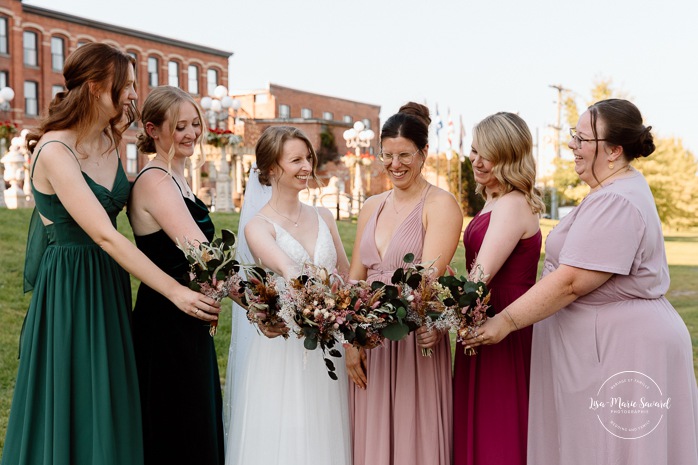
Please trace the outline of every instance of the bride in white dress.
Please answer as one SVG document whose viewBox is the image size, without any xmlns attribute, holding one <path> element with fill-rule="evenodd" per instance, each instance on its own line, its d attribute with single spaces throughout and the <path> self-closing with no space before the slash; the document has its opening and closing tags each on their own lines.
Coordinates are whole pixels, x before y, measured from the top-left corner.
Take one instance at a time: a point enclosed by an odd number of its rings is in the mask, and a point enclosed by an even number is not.
<svg viewBox="0 0 698 465">
<path fill-rule="evenodd" d="M 287 340 L 279 336 L 289 330 L 283 326 L 265 329 L 261 336 L 247 320 L 243 309 L 234 304 L 232 332 L 225 393 L 226 465 L 351 465 L 351 448 L 346 371 L 342 360 L 335 361 L 338 382 L 328 376 L 321 350 L 305 351 L 302 340 L 291 334 Z M 253 169 L 246 190 L 238 237 L 238 260 L 243 263 L 255 262 L 287 279 L 298 275 L 303 263 L 308 262 L 330 269 L 337 269 L 342 276 L 348 275 L 349 263 L 331 212 L 325 208 L 303 205 L 297 196 L 315 176 L 317 157 L 309 140 L 300 130 L 290 127 L 270 127 L 263 133 L 256 146 L 257 170 Z"/>
</svg>

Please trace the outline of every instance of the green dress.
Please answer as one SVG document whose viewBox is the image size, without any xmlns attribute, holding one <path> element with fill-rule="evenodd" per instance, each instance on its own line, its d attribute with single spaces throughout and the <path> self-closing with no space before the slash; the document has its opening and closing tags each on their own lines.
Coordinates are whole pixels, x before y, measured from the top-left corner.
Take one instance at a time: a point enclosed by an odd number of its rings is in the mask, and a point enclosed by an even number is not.
<svg viewBox="0 0 698 465">
<path fill-rule="evenodd" d="M 30 228 L 25 267 L 25 287 L 33 288 L 33 294 L 20 341 L 20 361 L 1 465 L 47 464 L 62 465 L 143 464 L 141 417 L 137 375 L 130 324 L 131 294 L 128 274 L 84 232 L 68 213 L 56 195 L 43 194 L 32 186 L 36 207 Z M 120 163 L 111 191 L 83 174 L 85 180 L 115 225 L 118 213 L 123 209 L 129 194 L 129 184 Z M 53 223 L 44 227 L 36 210 Z M 41 147 L 35 157 L 35 162 L 41 152 Z"/>
</svg>

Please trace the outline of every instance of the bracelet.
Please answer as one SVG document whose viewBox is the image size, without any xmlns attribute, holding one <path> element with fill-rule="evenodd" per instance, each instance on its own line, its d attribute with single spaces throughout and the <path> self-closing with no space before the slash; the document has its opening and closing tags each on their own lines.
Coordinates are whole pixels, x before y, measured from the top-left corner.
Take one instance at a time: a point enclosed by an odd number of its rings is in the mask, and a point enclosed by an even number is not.
<svg viewBox="0 0 698 465">
<path fill-rule="evenodd" d="M 518 326 L 512 317 L 507 309 L 505 308 L 504 310 L 509 318 L 515 327 L 517 331 L 518 329 L 519 331 L 519 327 Z"/>
</svg>

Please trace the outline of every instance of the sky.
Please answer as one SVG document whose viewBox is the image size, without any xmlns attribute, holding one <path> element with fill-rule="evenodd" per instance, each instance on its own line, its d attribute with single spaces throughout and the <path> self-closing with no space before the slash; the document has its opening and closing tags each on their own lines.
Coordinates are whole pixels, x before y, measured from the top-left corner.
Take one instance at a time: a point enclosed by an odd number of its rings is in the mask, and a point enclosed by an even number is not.
<svg viewBox="0 0 698 465">
<path fill-rule="evenodd" d="M 380 105 L 382 122 L 409 100 L 426 103 L 434 114 L 437 105 L 444 126 L 438 144 L 442 150 L 447 146 L 446 131 L 449 109 L 457 142 L 460 117 L 466 131 L 465 147 L 469 149 L 471 128 L 487 115 L 500 111 L 514 111 L 525 119 L 543 149 L 551 143 L 550 125 L 556 124 L 556 91 L 549 85 L 559 85 L 573 92 L 581 109 L 586 108 L 593 84 L 600 79 L 610 79 L 614 88 L 630 98 L 640 109 L 647 124 L 652 125 L 656 136 L 681 138 L 685 147 L 698 155 L 698 0 L 590 0 L 573 2 L 566 0 L 356 0 L 348 3 L 330 0 L 209 0 L 200 3 L 189 0 L 122 0 L 115 2 L 72 0 L 23 0 L 29 4 L 232 52 L 229 88 L 239 90 L 266 88 L 269 82 L 306 91 Z M 433 129 L 431 149 L 438 145 Z"/>
</svg>

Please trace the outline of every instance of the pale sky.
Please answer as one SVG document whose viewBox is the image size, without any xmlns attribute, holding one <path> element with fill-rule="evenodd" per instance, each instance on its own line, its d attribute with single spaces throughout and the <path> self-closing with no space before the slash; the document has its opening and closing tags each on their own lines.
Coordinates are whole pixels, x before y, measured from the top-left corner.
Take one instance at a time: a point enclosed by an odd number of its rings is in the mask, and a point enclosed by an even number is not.
<svg viewBox="0 0 698 465">
<path fill-rule="evenodd" d="M 382 122 L 408 100 L 426 103 L 434 113 L 436 103 L 446 126 L 449 107 L 457 135 L 460 114 L 469 137 L 473 124 L 497 110 L 518 112 L 528 123 L 534 135 L 538 128 L 542 144 L 556 118 L 555 91 L 548 86 L 556 83 L 577 93 L 579 105 L 585 107 L 595 78 L 608 78 L 636 103 L 658 137 L 680 137 L 688 149 L 698 154 L 698 0 L 592 0 L 572 2 L 565 0 L 356 0 L 349 2 L 310 0 L 202 0 L 121 0 L 117 2 L 74 0 L 23 0 L 29 4 L 233 52 L 230 62 L 230 89 L 258 89 L 271 82 L 298 89 L 380 105 Z M 447 145 L 445 126 L 441 132 L 441 149 Z"/>
</svg>

